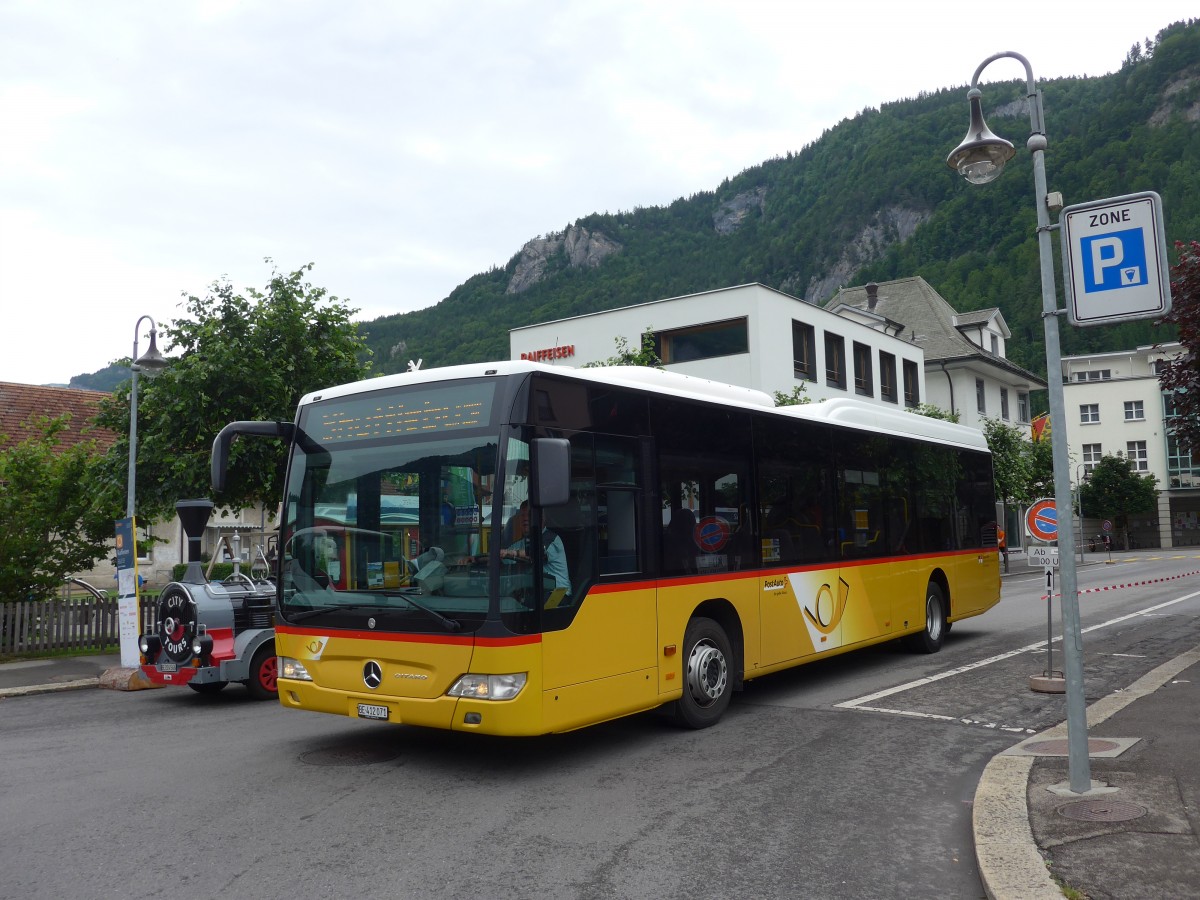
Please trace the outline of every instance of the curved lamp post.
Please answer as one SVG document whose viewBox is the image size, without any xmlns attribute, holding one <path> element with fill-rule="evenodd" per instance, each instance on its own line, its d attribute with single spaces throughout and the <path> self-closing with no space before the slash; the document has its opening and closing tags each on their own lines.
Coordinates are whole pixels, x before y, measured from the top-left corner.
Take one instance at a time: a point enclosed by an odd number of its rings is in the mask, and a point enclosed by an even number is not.
<svg viewBox="0 0 1200 900">
<path fill-rule="evenodd" d="M 159 352 L 156 345 L 156 326 L 154 321 L 149 315 L 142 315 L 135 325 L 131 372 L 129 451 L 126 516 L 132 519 L 135 513 L 136 444 L 137 440 L 137 394 L 139 373 L 143 373 L 149 378 L 157 377 L 167 366 L 167 361 Z M 143 320 L 148 320 L 150 324 L 149 338 L 151 343 L 145 354 L 139 358 L 138 353 L 138 332 Z"/>
<path fill-rule="evenodd" d="M 1058 309 L 1051 232 L 1059 226 L 1051 224 L 1050 213 L 1062 209 L 1062 196 L 1047 192 L 1044 153 L 1047 147 L 1041 93 L 1037 88 L 1030 63 L 1020 54 L 1008 51 L 991 55 L 976 68 L 968 95 L 970 106 L 970 126 L 965 139 L 948 155 L 946 163 L 973 184 L 985 184 L 997 178 L 1016 151 L 1013 144 L 993 134 L 984 121 L 978 83 L 984 68 L 1000 58 L 1017 59 L 1025 68 L 1031 132 L 1026 145 L 1031 154 L 1033 163 L 1045 339 L 1053 463 L 1059 547 L 1073 548 L 1074 536 L 1070 463 L 1067 442 L 1058 317 L 1063 312 Z M 1061 609 L 1067 714 L 1070 791 L 1079 795 L 1092 789 L 1088 748 L 1085 700 L 1083 691 L 1082 644 L 1074 553 L 1069 550 L 1060 556 Z"/>
</svg>

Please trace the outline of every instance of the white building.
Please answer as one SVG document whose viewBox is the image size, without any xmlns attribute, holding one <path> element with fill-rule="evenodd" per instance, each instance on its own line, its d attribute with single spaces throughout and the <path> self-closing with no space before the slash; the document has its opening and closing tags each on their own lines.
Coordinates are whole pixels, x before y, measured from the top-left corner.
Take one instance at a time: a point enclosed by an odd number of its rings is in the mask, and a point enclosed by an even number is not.
<svg viewBox="0 0 1200 900">
<path fill-rule="evenodd" d="M 1012 336 L 998 307 L 963 313 L 957 312 L 920 276 L 840 290 L 825 306 L 836 314 L 884 329 L 899 324 L 903 337 L 923 353 L 926 402 L 958 415 L 960 423 L 981 429 L 987 418 L 1027 429 L 1031 421 L 1030 392 L 1046 388 L 1046 381 L 1006 358 L 1006 341 Z"/>
<path fill-rule="evenodd" d="M 1169 396 L 1163 394 L 1158 378 L 1159 365 L 1176 357 L 1182 349 L 1178 343 L 1138 347 L 1134 350 L 1066 357 L 1062 361 L 1067 438 L 1072 460 L 1074 481 L 1078 484 L 1104 455 L 1117 455 L 1132 460 L 1135 471 L 1156 476 L 1159 493 L 1158 512 L 1136 517 L 1129 523 L 1131 539 L 1141 546 L 1175 547 L 1200 544 L 1200 460 L 1196 461 L 1169 435 L 1165 420 L 1174 413 Z M 1084 509 L 1085 537 L 1099 531 L 1099 520 Z"/>
<path fill-rule="evenodd" d="M 623 338 L 630 348 L 640 348 L 643 332 L 651 332 L 665 369 L 768 392 L 790 393 L 799 385 L 813 402 L 831 397 L 854 396 L 873 402 L 912 407 L 925 400 L 925 361 L 920 347 L 899 337 L 903 326 L 895 322 L 860 321 L 839 315 L 760 284 L 747 284 L 512 329 L 510 333 L 510 357 L 574 366 L 605 360 L 616 354 L 616 339 Z"/>
</svg>

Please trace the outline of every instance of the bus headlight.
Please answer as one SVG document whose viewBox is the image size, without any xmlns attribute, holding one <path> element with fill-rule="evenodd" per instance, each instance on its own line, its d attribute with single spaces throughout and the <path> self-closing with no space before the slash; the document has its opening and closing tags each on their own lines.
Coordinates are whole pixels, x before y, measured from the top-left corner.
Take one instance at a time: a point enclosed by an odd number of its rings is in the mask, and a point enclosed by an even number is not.
<svg viewBox="0 0 1200 900">
<path fill-rule="evenodd" d="M 281 656 L 277 659 L 278 671 L 278 677 L 294 680 L 309 681 L 314 680 L 303 664 L 297 659 Z"/>
<path fill-rule="evenodd" d="M 509 700 L 515 698 L 525 686 L 527 679 L 527 673 L 519 673 L 500 675 L 482 675 L 469 673 L 460 677 L 447 692 L 448 696 L 488 700 Z"/>
</svg>

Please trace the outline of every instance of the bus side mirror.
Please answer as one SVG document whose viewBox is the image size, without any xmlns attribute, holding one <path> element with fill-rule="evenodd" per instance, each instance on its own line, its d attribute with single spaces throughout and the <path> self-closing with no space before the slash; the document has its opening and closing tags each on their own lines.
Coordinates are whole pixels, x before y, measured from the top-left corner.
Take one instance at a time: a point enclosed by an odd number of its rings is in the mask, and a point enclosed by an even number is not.
<svg viewBox="0 0 1200 900">
<path fill-rule="evenodd" d="M 211 457 L 211 482 L 214 492 L 221 493 L 226 487 L 228 462 L 232 441 L 238 434 L 281 438 L 290 442 L 296 432 L 293 423 L 274 421 L 236 421 L 224 427 L 214 440 Z"/>
<path fill-rule="evenodd" d="M 530 500 L 533 505 L 539 507 L 559 506 L 567 503 L 570 497 L 570 442 L 562 438 L 539 438 L 532 441 L 531 454 L 531 465 L 533 477 L 530 489 Z"/>
</svg>

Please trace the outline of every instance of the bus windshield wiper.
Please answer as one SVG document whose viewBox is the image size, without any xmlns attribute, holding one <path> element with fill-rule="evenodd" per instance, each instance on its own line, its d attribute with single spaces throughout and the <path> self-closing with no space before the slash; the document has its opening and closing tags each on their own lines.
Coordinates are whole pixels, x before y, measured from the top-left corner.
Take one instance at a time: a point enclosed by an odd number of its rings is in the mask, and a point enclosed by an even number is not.
<svg viewBox="0 0 1200 900">
<path fill-rule="evenodd" d="M 461 630 L 461 624 L 456 620 L 443 615 L 413 598 L 413 591 L 401 591 L 395 594 L 415 608 L 425 613 L 440 623 L 450 632 L 457 632 Z M 418 594 L 420 589 L 415 589 Z"/>
<path fill-rule="evenodd" d="M 339 612 L 366 609 L 369 608 L 380 608 L 376 606 L 368 604 L 331 604 L 325 606 L 317 607 L 301 611 L 290 616 L 289 621 L 294 622 L 331 612 Z"/>
</svg>

